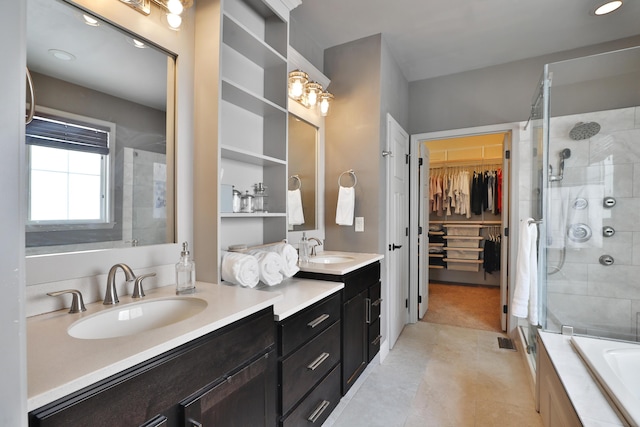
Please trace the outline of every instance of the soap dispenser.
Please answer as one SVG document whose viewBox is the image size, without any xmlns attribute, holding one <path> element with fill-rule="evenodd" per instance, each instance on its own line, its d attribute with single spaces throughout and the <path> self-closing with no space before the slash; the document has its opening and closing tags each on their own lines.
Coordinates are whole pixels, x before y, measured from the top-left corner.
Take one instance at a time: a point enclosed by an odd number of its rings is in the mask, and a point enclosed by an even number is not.
<svg viewBox="0 0 640 427">
<path fill-rule="evenodd" d="M 182 243 L 182 250 L 179 262 L 175 265 L 176 271 L 176 294 L 186 294 L 195 292 L 195 262 L 191 259 L 187 241 Z"/>
<path fill-rule="evenodd" d="M 306 236 L 306 232 L 303 232 L 301 240 L 299 243 L 299 256 L 300 262 L 304 263 L 308 263 L 309 261 L 309 242 Z"/>
</svg>

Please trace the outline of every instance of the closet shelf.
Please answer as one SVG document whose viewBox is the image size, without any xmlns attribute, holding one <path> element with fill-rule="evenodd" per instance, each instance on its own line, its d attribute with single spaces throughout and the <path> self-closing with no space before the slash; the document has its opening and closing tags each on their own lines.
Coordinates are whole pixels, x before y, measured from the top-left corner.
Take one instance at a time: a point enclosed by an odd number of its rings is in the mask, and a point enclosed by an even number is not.
<svg viewBox="0 0 640 427">
<path fill-rule="evenodd" d="M 483 240 L 483 237 L 479 236 L 473 236 L 455 235 L 449 235 L 442 237 L 445 239 L 467 240 Z"/>
<path fill-rule="evenodd" d="M 444 247 L 444 243 L 429 243 L 429 246 L 432 247 Z"/>
<path fill-rule="evenodd" d="M 463 263 L 472 264 L 481 264 L 485 261 L 481 260 L 472 260 L 466 259 L 448 258 L 443 258 L 444 261 L 447 262 Z"/>
<path fill-rule="evenodd" d="M 445 248 L 443 248 L 447 251 L 462 251 L 477 252 L 481 252 L 485 249 L 481 248 L 477 248 L 461 247 L 452 247 L 448 246 Z"/>
</svg>

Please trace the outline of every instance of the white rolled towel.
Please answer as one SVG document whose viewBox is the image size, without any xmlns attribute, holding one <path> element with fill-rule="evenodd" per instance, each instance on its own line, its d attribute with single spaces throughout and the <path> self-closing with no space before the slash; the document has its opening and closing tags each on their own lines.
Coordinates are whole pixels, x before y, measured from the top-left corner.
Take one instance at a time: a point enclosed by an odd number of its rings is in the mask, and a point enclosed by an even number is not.
<svg viewBox="0 0 640 427">
<path fill-rule="evenodd" d="M 259 283 L 259 266 L 258 261 L 254 256 L 235 252 L 225 252 L 222 259 L 221 274 L 222 280 L 245 287 L 253 288 Z"/>
<path fill-rule="evenodd" d="M 281 272 L 285 277 L 291 277 L 295 275 L 299 270 L 297 265 L 298 259 L 298 253 L 296 249 L 290 244 L 286 243 L 279 243 L 279 244 L 266 247 L 264 249 L 278 254 L 282 257 L 283 261 Z"/>
<path fill-rule="evenodd" d="M 252 250 L 247 253 L 251 255 L 257 259 L 259 267 L 259 275 L 260 281 L 269 286 L 273 286 L 281 283 L 283 279 L 283 275 L 281 272 L 284 262 L 282 256 L 277 253 L 263 250 Z"/>
</svg>

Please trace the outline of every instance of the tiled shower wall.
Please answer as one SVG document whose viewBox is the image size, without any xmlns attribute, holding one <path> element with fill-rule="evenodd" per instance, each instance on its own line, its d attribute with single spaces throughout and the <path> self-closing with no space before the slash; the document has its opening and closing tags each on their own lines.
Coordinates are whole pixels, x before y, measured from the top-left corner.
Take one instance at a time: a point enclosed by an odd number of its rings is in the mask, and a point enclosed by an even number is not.
<svg viewBox="0 0 640 427">
<path fill-rule="evenodd" d="M 565 160 L 564 179 L 558 183 L 552 183 L 546 194 L 551 196 L 550 213 L 547 219 L 548 274 L 547 279 L 547 323 L 545 329 L 559 332 L 561 325 L 571 325 L 577 333 L 640 341 L 640 107 L 627 108 L 551 118 L 549 162 L 557 175 L 561 151 L 567 148 L 571 150 L 571 156 Z M 522 130 L 520 155 L 520 212 L 530 212 L 531 201 L 531 152 L 530 135 Z M 600 123 L 601 131 L 588 139 L 576 141 L 569 138 L 569 132 L 578 122 L 593 122 Z M 567 226 L 577 223 L 587 224 L 592 232 L 591 238 L 581 243 L 573 241 L 567 237 Z M 610 255 L 614 260 L 613 265 L 605 266 L 598 261 L 602 255 Z M 612 237 L 603 237 L 603 226 L 612 226 L 616 232 Z M 604 207 L 603 197 L 615 197 L 616 203 L 612 208 Z M 587 208 L 579 209 L 573 206 L 577 199 L 585 199 L 588 203 Z"/>
</svg>

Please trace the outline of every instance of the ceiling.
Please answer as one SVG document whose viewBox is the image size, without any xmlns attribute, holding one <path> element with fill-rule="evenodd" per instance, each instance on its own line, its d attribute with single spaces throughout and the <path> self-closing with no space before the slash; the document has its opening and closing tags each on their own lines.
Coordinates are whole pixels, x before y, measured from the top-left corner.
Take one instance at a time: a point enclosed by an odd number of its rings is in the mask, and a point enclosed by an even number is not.
<svg viewBox="0 0 640 427">
<path fill-rule="evenodd" d="M 431 0 L 305 0 L 291 12 L 291 19 L 322 50 L 375 34 L 381 33 L 407 79 L 413 81 L 461 72 L 596 44 L 640 34 L 640 0 L 626 0 L 622 8 L 608 15 L 597 17 L 591 12 L 605 0 L 451 0 L 438 2 Z"/>
</svg>

